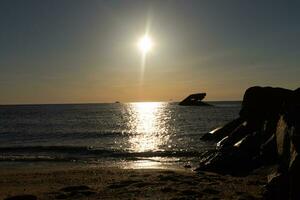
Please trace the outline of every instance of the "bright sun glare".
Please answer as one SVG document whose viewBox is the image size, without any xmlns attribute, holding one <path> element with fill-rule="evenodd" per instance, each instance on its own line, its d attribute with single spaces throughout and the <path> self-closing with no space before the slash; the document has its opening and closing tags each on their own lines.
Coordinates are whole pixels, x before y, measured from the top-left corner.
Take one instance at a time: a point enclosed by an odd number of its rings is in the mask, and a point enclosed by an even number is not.
<svg viewBox="0 0 300 200">
<path fill-rule="evenodd" d="M 145 54 L 150 51 L 153 45 L 153 43 L 151 39 L 148 35 L 144 35 L 143 38 L 142 36 L 138 42 L 138 46 L 139 48 L 142 52 L 143 53 Z"/>
</svg>

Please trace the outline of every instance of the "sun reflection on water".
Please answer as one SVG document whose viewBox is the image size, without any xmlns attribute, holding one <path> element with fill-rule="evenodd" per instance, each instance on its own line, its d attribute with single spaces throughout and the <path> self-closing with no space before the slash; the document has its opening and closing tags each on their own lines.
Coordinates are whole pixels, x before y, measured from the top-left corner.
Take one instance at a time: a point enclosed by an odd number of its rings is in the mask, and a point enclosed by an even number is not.
<svg viewBox="0 0 300 200">
<path fill-rule="evenodd" d="M 166 122 L 168 118 L 165 111 L 166 103 L 156 102 L 145 102 L 141 103 L 131 103 L 129 107 L 130 117 L 129 124 L 132 134 L 129 139 L 130 150 L 136 152 L 159 151 L 163 151 L 160 147 L 166 144 L 169 138 L 168 130 L 166 126 Z"/>
</svg>

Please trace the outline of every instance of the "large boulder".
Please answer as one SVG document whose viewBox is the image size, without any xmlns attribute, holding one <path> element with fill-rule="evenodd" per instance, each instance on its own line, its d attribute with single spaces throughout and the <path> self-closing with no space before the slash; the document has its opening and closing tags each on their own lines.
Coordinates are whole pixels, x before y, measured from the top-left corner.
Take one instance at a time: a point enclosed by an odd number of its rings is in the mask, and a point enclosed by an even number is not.
<svg viewBox="0 0 300 200">
<path fill-rule="evenodd" d="M 267 188 L 266 199 L 291 199 L 293 200 L 300 199 L 300 192 L 299 188 L 300 182 L 300 159 L 299 154 L 300 148 L 300 119 L 299 115 L 300 111 L 300 89 L 296 89 L 293 93 L 283 106 L 283 111 L 278 123 L 277 129 L 275 133 L 276 139 L 276 144 L 278 156 L 278 170 L 274 173 L 277 175 L 270 179 Z"/>
<path fill-rule="evenodd" d="M 242 125 L 244 121 L 242 118 L 238 118 L 228 123 L 221 127 L 219 127 L 205 134 L 201 137 L 202 140 L 217 141 L 218 141 L 227 136 L 232 132 Z"/>
<path fill-rule="evenodd" d="M 300 119 L 299 115 L 300 111 L 300 88 L 294 91 L 281 88 L 261 87 L 256 86 L 248 89 L 245 93 L 239 118 L 214 131 L 209 135 L 204 137 L 204 139 L 220 139 L 216 146 L 215 150 L 205 153 L 201 158 L 198 170 L 205 170 L 236 175 L 245 175 L 252 170 L 265 164 L 277 164 L 277 171 L 272 175 L 266 188 L 265 199 L 291 199 L 293 200 L 300 199 L 300 191 L 297 186 L 300 185 L 300 157 L 299 153 L 300 149 Z"/>
<path fill-rule="evenodd" d="M 201 139 L 206 140 L 216 141 L 220 140 L 225 137 L 230 135 L 242 126 L 243 123 L 247 122 L 247 127 L 251 129 L 252 132 L 258 130 L 262 128 L 267 129 L 261 133 L 265 133 L 262 136 L 264 141 L 270 138 L 276 127 L 279 116 L 282 111 L 284 102 L 291 97 L 293 91 L 288 89 L 280 88 L 264 87 L 254 86 L 247 89 L 245 93 L 243 98 L 242 107 L 239 113 L 240 117 L 228 123 L 222 127 L 219 127 L 202 136 Z"/>
<path fill-rule="evenodd" d="M 278 117 L 279 113 L 281 112 L 283 103 L 292 96 L 292 91 L 287 89 L 281 88 L 264 87 L 254 86 L 247 89 L 244 95 L 242 104 L 242 108 L 240 112 L 240 117 L 244 118 L 248 120 L 252 120 L 256 121 L 275 118 Z"/>
<path fill-rule="evenodd" d="M 223 173 L 242 171 L 246 173 L 259 166 L 262 164 L 268 164 L 268 162 L 275 162 L 278 158 L 276 146 L 276 138 L 274 135 L 277 127 L 277 123 L 287 101 L 292 98 L 293 91 L 291 90 L 281 88 L 263 87 L 255 86 L 246 90 L 243 100 L 239 118 L 235 119 L 224 126 L 203 136 L 202 139 L 209 140 L 220 140 L 217 144 L 217 150 L 206 154 L 206 159 L 202 158 L 198 170 L 211 170 Z"/>
</svg>

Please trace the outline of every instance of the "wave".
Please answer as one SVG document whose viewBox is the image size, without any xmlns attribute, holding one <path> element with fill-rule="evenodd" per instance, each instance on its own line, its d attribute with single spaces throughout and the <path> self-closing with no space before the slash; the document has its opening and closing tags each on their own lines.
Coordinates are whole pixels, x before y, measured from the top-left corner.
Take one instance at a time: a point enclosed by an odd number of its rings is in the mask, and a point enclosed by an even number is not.
<svg viewBox="0 0 300 200">
<path fill-rule="evenodd" d="M 113 137 L 120 136 L 126 136 L 135 134 L 134 132 L 126 131 L 101 131 L 97 132 L 95 131 L 85 131 L 79 132 L 81 131 L 73 132 L 75 131 L 69 132 L 70 131 L 54 132 L 46 132 L 44 131 L 39 133 L 37 132 L 27 131 L 21 130 L 23 131 L 1 131 L 0 129 L 0 135 L 5 136 L 14 135 L 22 135 L 26 136 L 29 134 L 34 135 L 41 136 L 45 135 L 49 137 L 49 136 L 53 136 L 66 137 L 71 136 L 73 137 L 79 135 L 77 136 L 94 137 L 110 137 L 115 136 Z"/>
<path fill-rule="evenodd" d="M 122 151 L 118 150 L 98 149 L 90 147 L 70 146 L 19 146 L 17 147 L 0 147 L 1 156 L 0 157 L 0 161 L 7 160 L 29 160 L 33 159 L 38 160 L 59 160 L 66 161 L 64 160 L 90 159 L 113 158 L 138 158 L 161 157 L 197 157 L 203 154 L 202 152 L 192 151 L 158 151 L 136 152 Z"/>
</svg>

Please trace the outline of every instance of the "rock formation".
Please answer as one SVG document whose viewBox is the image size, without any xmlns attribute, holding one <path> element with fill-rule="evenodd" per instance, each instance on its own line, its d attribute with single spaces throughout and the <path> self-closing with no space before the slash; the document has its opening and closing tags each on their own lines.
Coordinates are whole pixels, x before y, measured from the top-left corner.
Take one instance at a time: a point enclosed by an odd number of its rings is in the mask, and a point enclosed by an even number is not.
<svg viewBox="0 0 300 200">
<path fill-rule="evenodd" d="M 198 170 L 206 170 L 235 175 L 246 175 L 252 170 L 263 165 L 272 164 L 276 164 L 278 169 L 273 175 L 268 184 L 265 196 L 266 199 L 300 199 L 300 190 L 295 189 L 300 181 L 300 161 L 299 157 L 300 143 L 299 115 L 300 111 L 300 88 L 294 91 L 281 88 L 261 87 L 255 87 L 248 88 L 244 96 L 241 110 L 238 118 L 227 124 L 223 127 L 210 132 L 203 136 L 202 139 L 219 141 L 216 146 L 215 150 L 206 152 L 201 158 Z"/>
<path fill-rule="evenodd" d="M 208 106 L 210 105 L 201 101 L 205 98 L 206 94 L 207 93 L 198 93 L 196 94 L 192 94 L 187 97 L 182 101 L 179 104 L 179 105 L 184 106 Z"/>
</svg>

